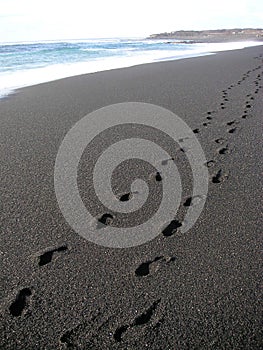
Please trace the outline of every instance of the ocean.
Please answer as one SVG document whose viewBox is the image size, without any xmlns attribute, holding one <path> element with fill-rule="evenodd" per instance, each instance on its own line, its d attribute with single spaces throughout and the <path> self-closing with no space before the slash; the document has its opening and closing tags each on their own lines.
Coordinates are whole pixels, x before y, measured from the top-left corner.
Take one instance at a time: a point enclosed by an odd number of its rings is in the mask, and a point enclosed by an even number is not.
<svg viewBox="0 0 263 350">
<path fill-rule="evenodd" d="M 114 38 L 112 39 L 97 39 L 58 41 L 35 42 L 13 43 L 0 43 L 0 97 L 10 94 L 18 88 L 37 84 L 62 78 L 81 74 L 132 66 L 140 64 L 167 60 L 171 60 L 212 54 L 213 52 L 236 49 L 252 46 L 261 44 L 256 42 L 220 43 L 214 44 L 210 43 L 204 44 L 178 43 L 172 43 L 166 40 L 154 40 L 132 39 Z"/>
</svg>

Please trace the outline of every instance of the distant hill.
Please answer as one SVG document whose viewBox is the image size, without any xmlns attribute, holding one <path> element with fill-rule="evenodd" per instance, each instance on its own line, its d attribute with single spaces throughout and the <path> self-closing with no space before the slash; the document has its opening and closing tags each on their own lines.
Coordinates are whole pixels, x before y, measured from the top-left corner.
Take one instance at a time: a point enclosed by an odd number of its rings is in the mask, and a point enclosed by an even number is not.
<svg viewBox="0 0 263 350">
<path fill-rule="evenodd" d="M 188 30 L 184 30 L 154 34 L 150 35 L 147 39 L 170 39 L 186 41 L 190 40 L 196 42 L 221 42 L 253 40 L 259 41 L 263 41 L 263 29 L 243 28 L 245 29 L 235 28 L 233 29 L 206 30 L 198 31 Z"/>
</svg>

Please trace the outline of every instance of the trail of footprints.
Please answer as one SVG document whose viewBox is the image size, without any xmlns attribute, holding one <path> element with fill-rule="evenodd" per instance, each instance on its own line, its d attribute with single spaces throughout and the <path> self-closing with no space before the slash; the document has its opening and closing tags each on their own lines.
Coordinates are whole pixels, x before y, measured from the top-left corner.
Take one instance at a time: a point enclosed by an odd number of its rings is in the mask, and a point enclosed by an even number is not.
<svg viewBox="0 0 263 350">
<path fill-rule="evenodd" d="M 200 134 L 202 127 L 206 128 L 212 125 L 214 116 L 221 110 L 228 108 L 228 104 L 230 101 L 230 91 L 245 82 L 250 76 L 254 72 L 262 69 L 262 64 L 243 74 L 242 78 L 238 80 L 236 84 L 232 84 L 226 89 L 222 91 L 222 101 L 220 104 L 219 109 L 213 110 L 208 111 L 206 117 L 206 121 L 203 122 L 201 127 L 193 129 L 194 134 Z M 254 93 L 248 94 L 246 96 L 243 113 L 240 119 L 246 119 L 252 116 L 248 112 L 253 106 L 253 101 L 255 100 L 255 96 L 259 91 L 262 87 L 260 83 L 263 72 L 257 74 L 256 78 L 254 81 L 255 88 Z M 231 153 L 231 151 L 228 145 L 226 137 L 220 137 L 214 140 L 215 143 L 221 146 L 221 147 L 217 149 L 217 155 L 216 159 L 212 159 L 207 161 L 206 165 L 208 168 L 216 166 L 217 160 L 221 161 L 219 157 L 225 156 Z M 211 177 L 211 182 L 214 184 L 219 184 L 225 182 L 229 177 L 229 172 L 218 169 Z M 172 220 L 166 228 L 162 231 L 163 235 L 167 237 L 173 235 L 182 224 L 177 220 Z M 233 119 L 225 123 L 226 132 L 231 135 L 235 134 L 241 121 L 237 119 Z M 185 200 L 183 205 L 187 206 L 191 205 L 192 200 L 191 196 Z M 255 58 L 262 60 L 263 55 L 261 55 Z"/>
<path fill-rule="evenodd" d="M 219 106 L 218 106 L 217 110 L 208 111 L 206 117 L 206 121 L 202 123 L 201 127 L 193 129 L 194 134 L 200 134 L 202 127 L 208 128 L 213 122 L 214 116 L 222 110 L 227 109 L 228 105 L 231 101 L 231 91 L 241 85 L 256 72 L 259 72 L 256 76 L 253 81 L 254 86 L 254 90 L 250 93 L 245 96 L 245 101 L 243 107 L 243 112 L 240 117 L 238 117 L 229 121 L 225 123 L 226 131 L 229 135 L 229 136 L 235 134 L 238 130 L 241 120 L 250 118 L 253 116 L 250 112 L 254 101 L 262 86 L 260 83 L 261 82 L 263 73 L 262 70 L 263 54 L 253 58 L 259 60 L 260 60 L 261 64 L 252 69 L 245 72 L 241 78 L 237 82 L 232 84 L 222 91 L 221 101 Z M 215 144 L 222 145 L 222 147 L 218 148 L 217 153 L 219 157 L 232 153 L 228 146 L 226 137 L 221 137 L 214 140 Z M 221 169 L 219 169 L 211 176 L 211 182 L 214 184 L 219 184 L 223 182 L 228 179 L 229 173 L 225 172 Z M 214 159 L 209 160 L 206 164 L 208 168 L 212 167 L 216 165 L 217 161 L 217 157 Z M 220 157 L 218 159 L 220 162 Z"/>
<path fill-rule="evenodd" d="M 251 74 L 262 69 L 262 64 L 255 68 L 246 72 L 236 84 L 232 84 L 226 89 L 222 91 L 222 100 L 218 110 L 207 111 L 206 121 L 203 122 L 201 127 L 193 129 L 193 133 L 197 134 L 201 132 L 202 127 L 206 128 L 210 126 L 213 122 L 214 115 L 220 110 L 226 109 L 230 100 L 230 91 L 244 82 L 249 78 Z M 161 300 L 161 298 L 152 303 L 150 307 L 144 311 L 131 322 L 120 326 L 116 328 L 113 334 L 113 338 L 116 343 L 121 342 L 125 334 L 129 329 L 147 324 L 152 318 Z M 146 278 L 157 272 L 158 270 L 176 262 L 176 257 L 157 256 L 153 259 L 141 263 L 134 271 L 135 278 Z M 20 316 L 25 312 L 29 305 L 33 293 L 31 288 L 24 288 L 19 291 L 14 300 L 9 307 L 10 314 L 14 317 Z M 258 73 L 254 81 L 254 91 L 246 96 L 243 113 L 240 119 L 246 119 L 250 117 L 249 111 L 253 106 L 253 102 L 261 87 L 260 82 L 262 77 L 262 73 Z M 69 250 L 65 244 L 60 247 L 48 250 L 38 256 L 38 264 L 40 268 L 50 263 L 61 254 Z M 79 335 L 74 329 L 66 332 L 60 337 L 60 343 L 65 345 L 68 348 L 72 348 L 82 334 L 81 331 Z M 175 234 L 182 225 L 180 221 L 173 219 L 162 231 L 163 237 L 169 237 Z M 217 151 L 219 157 L 229 154 L 230 150 L 225 137 L 219 137 L 213 141 L 220 146 Z M 218 169 L 211 177 L 212 184 L 218 184 L 228 179 L 229 174 L 221 169 Z M 226 132 L 231 135 L 237 131 L 240 120 L 234 119 L 226 122 Z M 104 213 L 98 220 L 98 227 L 106 225 L 111 225 L 114 218 L 112 214 Z M 131 199 L 133 194 L 128 192 L 120 195 L 119 201 L 127 201 Z M 187 197 L 182 205 L 188 207 L 192 205 L 195 198 Z M 211 159 L 205 164 L 209 168 L 215 166 L 217 160 Z M 162 175 L 158 172 L 155 175 L 155 180 L 158 182 L 162 181 Z M 263 55 L 254 58 L 262 60 Z M 80 325 L 81 329 L 86 327 Z M 163 161 L 168 163 L 168 160 Z"/>
<path fill-rule="evenodd" d="M 205 119 L 206 119 L 199 128 L 193 129 L 193 133 L 198 134 L 201 132 L 202 127 L 207 128 L 211 125 L 216 114 L 220 111 L 228 108 L 228 104 L 231 100 L 230 95 L 231 90 L 237 87 L 246 81 L 250 76 L 254 72 L 262 69 L 262 63 L 256 67 L 244 73 L 241 79 L 227 87 L 225 90 L 222 90 L 222 101 L 218 109 L 207 111 Z M 252 116 L 248 113 L 252 106 L 256 95 L 262 87 L 260 84 L 262 72 L 258 73 L 254 81 L 255 88 L 254 93 L 247 94 L 241 119 L 246 119 Z M 97 229 L 105 228 L 105 226 L 114 224 L 114 215 L 110 213 L 103 213 L 97 220 Z M 223 146 L 216 151 L 220 157 L 231 153 L 227 143 L 227 139 L 225 137 L 221 137 L 214 140 L 214 142 Z M 222 169 L 218 169 L 217 172 L 212 175 L 211 180 L 212 184 L 220 184 L 230 177 L 228 173 L 224 173 Z M 162 231 L 164 236 L 172 236 L 181 225 L 181 223 L 174 220 Z M 237 132 L 240 120 L 234 119 L 226 122 L 226 132 L 231 135 L 235 134 Z M 129 192 L 120 195 L 119 200 L 124 202 L 132 199 L 133 193 Z M 215 166 L 217 162 L 216 159 L 211 159 L 206 164 L 208 168 Z M 157 172 L 153 176 L 157 182 L 162 182 L 161 172 Z M 174 158 L 162 161 L 162 165 L 167 164 L 170 160 L 174 161 Z M 262 54 L 258 57 L 254 58 L 262 60 Z M 185 152 L 185 149 L 181 147 L 179 151 Z"/>
<path fill-rule="evenodd" d="M 30 300 L 33 293 L 32 294 L 32 289 L 27 287 L 20 290 L 16 296 L 14 301 L 13 301 L 9 307 L 9 311 L 12 316 L 16 317 L 21 316 L 25 313 L 28 308 L 30 304 Z M 64 245 L 57 248 L 51 249 L 44 252 L 38 256 L 38 266 L 41 267 L 48 264 L 52 262 L 54 255 L 64 252 L 68 250 L 68 246 Z"/>
<path fill-rule="evenodd" d="M 136 268 L 134 274 L 138 279 L 150 277 L 160 269 L 176 262 L 176 257 L 170 257 L 158 256 L 150 260 L 143 262 Z M 159 301 L 152 303 L 152 306 L 141 315 L 136 318 L 133 322 L 119 326 L 115 331 L 113 336 L 116 342 L 121 342 L 125 334 L 130 328 L 147 323 L 150 319 L 155 308 Z M 227 89 L 222 91 L 222 102 L 220 103 L 219 110 L 223 110 L 227 108 L 230 100 L 230 90 L 240 85 L 248 78 L 249 78 L 251 73 L 262 68 L 262 66 L 260 65 L 250 71 L 247 71 L 237 83 L 230 85 Z M 180 221 L 174 218 L 162 231 L 163 237 L 169 237 L 175 234 L 182 225 Z M 219 157 L 227 155 L 231 152 L 228 145 L 226 137 L 221 137 L 214 140 L 214 142 L 220 146 L 217 150 L 217 153 Z M 229 172 L 225 172 L 221 169 L 219 169 L 211 176 L 211 182 L 214 184 L 219 184 L 227 180 L 229 176 Z M 207 112 L 206 121 L 203 122 L 201 127 L 195 129 L 192 131 L 196 134 L 200 133 L 202 127 L 206 128 L 212 125 L 214 117 L 218 111 L 213 110 Z M 248 94 L 244 106 L 243 114 L 240 118 L 245 119 L 249 116 L 248 112 L 251 108 L 256 95 Z M 226 122 L 226 132 L 231 135 L 236 133 L 241 120 L 234 119 Z M 104 224 L 111 224 L 113 218 L 111 214 L 105 214 L 98 220 Z M 258 94 L 260 87 L 259 82 L 261 79 L 261 74 L 258 74 L 256 79 L 254 82 L 256 87 L 254 94 Z M 187 197 L 182 206 L 188 207 L 193 204 L 195 198 L 191 197 Z M 216 160 L 212 159 L 205 164 L 209 168 L 215 166 Z M 158 172 L 155 176 L 156 181 L 162 181 L 161 174 Z M 169 160 L 163 160 L 162 165 L 167 164 Z M 128 201 L 130 198 L 129 194 L 125 194 Z M 185 152 L 184 148 L 180 148 L 181 152 Z M 172 157 L 171 160 L 175 160 Z"/>
<path fill-rule="evenodd" d="M 101 317 L 98 320 L 98 315 L 93 316 L 89 322 L 84 322 L 65 332 L 60 336 L 60 343 L 64 348 L 69 349 L 76 349 L 80 348 L 81 341 L 84 335 L 89 334 L 88 338 L 85 338 L 85 348 L 93 348 L 93 340 L 96 339 L 97 341 L 99 335 L 104 332 L 105 328 L 107 329 L 107 333 L 105 333 L 105 336 L 109 336 L 111 338 L 111 342 L 118 344 L 124 341 L 125 335 L 132 329 L 142 327 L 150 323 L 155 324 L 157 327 L 164 319 L 156 319 L 157 313 L 158 308 L 160 307 L 161 299 L 159 298 L 150 304 L 150 306 L 142 311 L 141 313 L 132 320 L 127 321 L 122 325 L 118 326 L 112 330 L 113 327 L 109 325 L 109 321 L 114 319 L 112 317 L 108 317 L 105 321 Z"/>
</svg>

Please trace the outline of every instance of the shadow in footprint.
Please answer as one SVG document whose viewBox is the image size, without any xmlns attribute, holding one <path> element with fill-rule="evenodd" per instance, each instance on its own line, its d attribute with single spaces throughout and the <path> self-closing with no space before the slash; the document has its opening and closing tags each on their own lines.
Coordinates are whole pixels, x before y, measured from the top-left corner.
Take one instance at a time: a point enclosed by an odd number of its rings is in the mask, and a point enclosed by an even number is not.
<svg viewBox="0 0 263 350">
<path fill-rule="evenodd" d="M 110 213 L 107 213 L 103 214 L 99 219 L 98 217 L 98 222 L 97 229 L 99 229 L 104 228 L 104 227 L 112 224 L 113 220 L 113 215 L 109 214 Z"/>
<path fill-rule="evenodd" d="M 117 342 L 121 342 L 124 334 L 127 330 L 133 327 L 136 327 L 144 325 L 148 323 L 151 319 L 154 313 L 157 308 L 158 304 L 160 303 L 161 299 L 158 299 L 144 312 L 135 318 L 134 321 L 127 325 L 123 325 L 117 328 L 113 335 L 114 340 Z"/>
<path fill-rule="evenodd" d="M 123 202 L 125 201 L 129 201 L 131 199 L 132 195 L 129 191 L 128 193 L 126 193 L 120 196 L 119 200 Z"/>
<path fill-rule="evenodd" d="M 212 182 L 214 183 L 218 183 L 217 184 L 222 182 L 228 178 L 228 175 L 227 174 L 223 174 L 222 170 L 220 169 L 212 178 Z"/>
<path fill-rule="evenodd" d="M 227 154 L 229 153 L 229 149 L 226 147 L 222 147 L 224 148 L 220 148 L 218 151 L 218 153 L 222 155 Z"/>
<path fill-rule="evenodd" d="M 16 297 L 15 301 L 10 305 L 9 310 L 11 315 L 16 317 L 21 316 L 21 315 L 23 311 L 26 307 L 28 303 L 29 299 L 29 298 L 32 294 L 31 290 L 29 288 L 25 288 L 21 290 Z"/>
<path fill-rule="evenodd" d="M 141 263 L 137 269 L 135 271 L 135 275 L 138 277 L 144 277 L 150 274 L 150 269 L 151 265 L 155 266 L 155 270 L 156 270 L 160 267 L 162 263 L 168 263 L 173 262 L 176 260 L 175 257 L 167 257 L 159 256 L 161 257 L 156 257 L 155 259 Z"/>
<path fill-rule="evenodd" d="M 230 121 L 225 124 L 229 126 L 230 126 L 236 123 L 236 120 L 232 120 L 234 121 Z"/>
<path fill-rule="evenodd" d="M 123 333 L 125 333 L 129 327 L 128 325 L 123 325 L 125 326 L 121 326 L 117 328 L 114 334 L 114 338 L 116 342 L 121 342 Z"/>
<path fill-rule="evenodd" d="M 150 269 L 149 269 L 151 264 L 158 261 L 159 260 L 163 259 L 162 255 L 161 257 L 157 257 L 153 260 L 145 262 L 139 265 L 139 266 L 135 271 L 135 275 L 141 277 L 146 276 L 150 273 Z"/>
<path fill-rule="evenodd" d="M 185 201 L 183 205 L 186 207 L 189 207 L 191 205 L 192 201 L 192 197 L 188 197 Z"/>
<path fill-rule="evenodd" d="M 157 172 L 155 178 L 157 182 L 163 181 L 162 180 L 162 178 L 160 172 Z"/>
<path fill-rule="evenodd" d="M 161 299 L 160 299 L 155 302 L 143 313 L 137 317 L 135 319 L 132 325 L 133 326 L 137 326 L 142 325 L 148 323 L 153 315 L 153 313 L 155 310 Z"/>
<path fill-rule="evenodd" d="M 198 195 L 196 195 L 192 197 L 188 197 L 183 204 L 184 207 L 188 207 L 193 206 L 199 203 L 202 198 L 202 196 Z"/>
<path fill-rule="evenodd" d="M 233 129 L 229 129 L 228 132 L 229 133 L 233 134 L 234 133 L 236 132 L 237 128 L 231 128 Z"/>
<path fill-rule="evenodd" d="M 39 256 L 39 266 L 43 266 L 51 262 L 52 260 L 53 254 L 57 252 L 62 252 L 68 250 L 67 246 L 61 246 L 61 247 L 51 250 L 48 251 Z"/>
<path fill-rule="evenodd" d="M 172 236 L 176 231 L 177 233 L 177 229 L 182 226 L 182 223 L 177 220 L 172 220 L 169 224 L 162 232 L 165 237 Z"/>
</svg>

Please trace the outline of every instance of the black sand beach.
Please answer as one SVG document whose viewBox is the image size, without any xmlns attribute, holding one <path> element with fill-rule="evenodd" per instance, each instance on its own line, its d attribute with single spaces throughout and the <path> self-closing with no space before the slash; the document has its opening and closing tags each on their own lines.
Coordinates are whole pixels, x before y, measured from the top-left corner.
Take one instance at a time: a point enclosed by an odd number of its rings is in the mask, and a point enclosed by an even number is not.
<svg viewBox="0 0 263 350">
<path fill-rule="evenodd" d="M 262 184 L 262 125 L 263 45 L 241 50 L 219 53 L 210 56 L 150 64 L 74 77 L 22 89 L 0 101 L 1 185 L 1 342 L 0 349 L 132 349 L 171 350 L 180 349 L 260 349 L 262 345 L 262 294 L 259 287 L 262 282 L 262 258 L 259 253 L 262 242 L 261 190 Z M 169 223 L 160 223 L 160 236 L 144 245 L 125 249 L 111 249 L 96 245 L 82 238 L 68 225 L 59 209 L 54 190 L 54 166 L 58 149 L 65 135 L 74 124 L 88 113 L 111 104 L 128 101 L 147 102 L 167 108 L 182 118 L 194 131 L 202 146 L 208 162 L 210 178 L 208 195 L 204 210 L 193 228 L 183 235 L 179 228 L 163 230 Z M 186 183 L 181 207 L 175 219 L 180 223 L 185 209 L 189 203 L 188 168 L 182 151 L 172 150 L 177 158 Z"/>
</svg>

